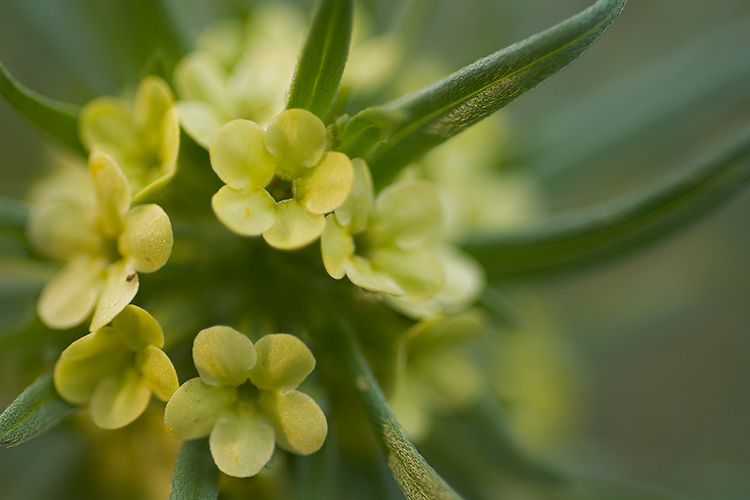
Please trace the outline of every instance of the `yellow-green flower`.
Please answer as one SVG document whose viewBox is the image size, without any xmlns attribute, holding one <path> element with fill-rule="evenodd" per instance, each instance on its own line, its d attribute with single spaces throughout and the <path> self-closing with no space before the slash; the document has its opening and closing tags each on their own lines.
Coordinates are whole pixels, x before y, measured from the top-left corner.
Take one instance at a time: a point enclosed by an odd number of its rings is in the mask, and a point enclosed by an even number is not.
<svg viewBox="0 0 750 500">
<path fill-rule="evenodd" d="M 83 107 L 80 118 L 80 134 L 82 142 L 92 152 L 101 152 L 113 157 L 124 173 L 130 185 L 134 200 L 138 201 L 154 190 L 169 181 L 176 174 L 180 134 L 178 117 L 172 93 L 166 82 L 155 76 L 147 76 L 139 85 L 132 103 L 125 99 L 114 97 L 101 97 L 93 100 Z"/>
<path fill-rule="evenodd" d="M 311 352 L 297 337 L 287 334 L 273 334 L 262 337 L 255 345 L 246 337 L 230 327 L 216 326 L 201 331 L 196 337 L 193 346 L 193 357 L 200 376 L 189 380 L 178 389 L 167 404 L 165 411 L 165 428 L 169 434 L 179 439 L 190 440 L 210 435 L 209 442 L 212 455 L 218 468 L 228 476 L 247 477 L 257 474 L 270 460 L 276 445 L 295 454 L 308 455 L 320 449 L 327 435 L 327 421 L 321 409 L 311 397 L 295 389 L 315 367 L 315 360 Z"/>
<path fill-rule="evenodd" d="M 97 426 L 107 429 L 120 428 L 132 422 L 144 412 L 152 395 L 166 402 L 180 385 L 172 362 L 161 349 L 164 344 L 164 335 L 158 322 L 143 309 L 130 305 L 112 320 L 112 324 L 87 335 L 76 341 L 63 351 L 55 366 L 54 381 L 58 394 L 71 404 L 80 405 L 88 403 L 93 421 Z"/>
<path fill-rule="evenodd" d="M 431 430 L 433 415 L 440 413 L 455 412 L 466 408 L 476 401 L 485 385 L 482 371 L 466 352 L 465 347 L 477 339 L 483 327 L 482 318 L 471 311 L 459 315 L 447 317 L 437 317 L 422 321 L 407 332 L 400 347 L 400 364 L 394 391 L 389 400 L 391 408 L 410 439 L 417 441 L 424 439 Z"/>
<path fill-rule="evenodd" d="M 347 200 L 328 217 L 321 241 L 323 262 L 329 275 L 339 280 L 345 275 L 355 284 L 367 289 L 416 301 L 426 300 L 438 293 L 444 284 L 444 271 L 441 263 L 426 245 L 428 240 L 440 223 L 442 211 L 440 203 L 432 186 L 426 181 L 412 179 L 394 184 L 383 190 L 375 201 L 370 173 L 366 163 L 360 159 L 352 160 L 355 171 L 354 186 Z"/>
<path fill-rule="evenodd" d="M 171 254 L 173 238 L 170 220 L 164 210 L 154 204 L 131 207 L 130 187 L 124 175 L 112 158 L 100 153 L 95 153 L 90 156 L 89 169 L 94 186 L 95 198 L 94 207 L 68 198 L 39 204 L 32 212 L 29 227 L 29 239 L 36 249 L 50 257 L 67 263 L 45 286 L 38 301 L 37 310 L 42 321 L 51 328 L 65 329 L 80 324 L 94 310 L 90 331 L 95 331 L 105 326 L 127 306 L 136 294 L 139 286 L 138 272 L 152 273 L 164 265 Z"/>
<path fill-rule="evenodd" d="M 262 235 L 271 246 L 281 249 L 292 249 L 302 247 L 319 237 L 325 225 L 325 214 L 331 212 L 345 200 L 352 186 L 354 172 L 349 158 L 342 153 L 327 151 L 326 129 L 322 121 L 310 112 L 299 109 L 289 109 L 276 116 L 264 132 L 256 123 L 246 120 L 234 120 L 220 129 L 213 141 L 210 150 L 211 166 L 225 184 L 214 196 L 211 203 L 219 220 L 232 231 L 245 236 Z"/>
</svg>

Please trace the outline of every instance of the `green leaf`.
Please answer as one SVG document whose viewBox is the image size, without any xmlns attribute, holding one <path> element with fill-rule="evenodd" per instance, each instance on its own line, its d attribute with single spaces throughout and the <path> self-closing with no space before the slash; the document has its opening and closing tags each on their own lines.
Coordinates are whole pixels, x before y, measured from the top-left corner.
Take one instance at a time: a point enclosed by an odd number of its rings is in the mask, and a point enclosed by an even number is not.
<svg viewBox="0 0 750 500">
<path fill-rule="evenodd" d="M 67 403 L 58 396 L 54 387 L 52 373 L 49 372 L 41 376 L 19 395 L 0 416 L 0 447 L 8 447 L 17 445 L 40 434 L 63 419 L 73 414 L 78 408 Z"/>
<path fill-rule="evenodd" d="M 2 63 L 0 63 L 0 92 L 10 104 L 36 125 L 76 152 L 86 155 L 86 152 L 78 137 L 78 118 L 79 108 L 73 105 L 48 98 L 37 93 L 27 88 L 15 80 Z"/>
<path fill-rule="evenodd" d="M 289 94 L 287 109 L 300 108 L 308 110 L 323 120 L 335 98 L 347 60 L 351 35 L 353 4 L 352 0 L 321 0 L 314 17 L 296 68 Z"/>
<path fill-rule="evenodd" d="M 331 328 L 326 333 L 331 336 L 327 339 L 327 344 L 336 350 L 336 357 L 341 363 L 342 367 L 360 398 L 371 423 L 372 431 L 385 456 L 386 462 L 407 500 L 460 500 L 460 496 L 434 471 L 408 439 L 391 411 L 370 367 L 365 358 L 349 324 L 339 317 L 341 328 Z"/>
<path fill-rule="evenodd" d="M 344 130 L 340 149 L 351 156 L 364 155 L 370 147 L 366 159 L 371 167 L 376 186 L 382 186 L 391 181 L 403 167 L 431 149 L 493 113 L 577 59 L 616 19 L 624 7 L 626 0 L 599 0 L 596 4 L 556 26 L 486 57 L 437 82 L 389 103 L 365 110 L 354 117 Z M 371 141 L 378 136 L 382 142 L 375 144 Z"/>
<path fill-rule="evenodd" d="M 217 500 L 218 494 L 219 472 L 215 465 L 211 455 L 208 440 L 204 439 L 185 441 L 182 445 L 175 464 L 169 496 L 169 500 Z"/>
<path fill-rule="evenodd" d="M 699 167 L 674 176 L 646 192 L 620 201 L 553 216 L 516 232 L 467 242 L 464 248 L 484 266 L 491 279 L 526 278 L 555 273 L 588 265 L 613 258 L 665 237 L 708 213 L 730 199 L 742 190 L 750 179 L 750 134 L 735 145 Z"/>
</svg>

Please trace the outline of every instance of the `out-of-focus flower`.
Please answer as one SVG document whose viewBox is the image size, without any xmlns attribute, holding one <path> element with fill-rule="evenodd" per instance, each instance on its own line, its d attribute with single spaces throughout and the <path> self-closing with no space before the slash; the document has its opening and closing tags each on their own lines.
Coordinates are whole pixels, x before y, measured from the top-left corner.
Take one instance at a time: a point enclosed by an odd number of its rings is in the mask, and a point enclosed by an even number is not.
<svg viewBox="0 0 750 500">
<path fill-rule="evenodd" d="M 312 398 L 295 389 L 315 367 L 315 360 L 311 352 L 297 337 L 287 334 L 273 334 L 262 337 L 255 345 L 246 337 L 230 327 L 217 326 L 203 330 L 196 336 L 193 346 L 193 357 L 200 376 L 189 380 L 178 389 L 168 403 L 165 410 L 165 428 L 169 434 L 179 439 L 190 440 L 210 435 L 209 439 L 212 456 L 219 469 L 230 476 L 247 477 L 257 474 L 271 458 L 276 444 L 287 451 L 302 455 L 308 455 L 320 449 L 327 435 L 327 421 L 321 409 Z"/>
</svg>

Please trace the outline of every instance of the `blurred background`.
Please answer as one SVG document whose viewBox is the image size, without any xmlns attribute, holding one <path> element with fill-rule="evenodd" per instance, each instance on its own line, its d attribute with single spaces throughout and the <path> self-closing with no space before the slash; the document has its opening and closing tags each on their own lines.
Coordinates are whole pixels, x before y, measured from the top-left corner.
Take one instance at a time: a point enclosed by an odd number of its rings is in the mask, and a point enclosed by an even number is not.
<svg viewBox="0 0 750 500">
<path fill-rule="evenodd" d="M 590 478 L 608 478 L 623 484 L 648 484 L 674 492 L 676 498 L 740 500 L 750 498 L 750 193 L 744 193 L 687 230 L 626 258 L 581 271 L 529 283 L 498 284 L 497 288 L 512 302 L 534 297 L 533 315 L 543 316 L 575 363 L 583 396 L 575 401 L 575 421 L 538 452 L 565 469 Z M 750 4 L 745 0 L 630 0 L 619 20 L 576 63 L 505 108 L 499 168 L 528 175 L 539 189 L 544 211 L 581 207 L 645 189 L 650 183 L 696 164 L 750 128 Z M 20 81 L 42 94 L 80 105 L 101 94 L 117 94 L 134 87 L 149 56 L 148 36 L 128 2 L 105 0 L 6 0 L 0 3 L 0 59 Z M 420 22 L 404 28 L 411 40 L 411 58 L 437 58 L 451 71 L 553 25 L 591 5 L 589 0 L 435 0 L 421 2 Z M 51 142 L 0 101 L 0 195 L 20 199 L 45 168 Z M 248 1 L 171 0 L 172 7 L 183 18 L 187 40 L 204 25 L 253 4 Z M 19 474 L 25 459 L 52 460 L 55 454 L 82 453 L 62 435 L 18 449 L 13 467 L 6 462 L 10 452 L 0 451 L 0 485 Z M 387 30 L 404 4 L 393 0 L 365 2 L 378 29 Z M 20 387 L 1 387 L 0 404 L 4 407 L 16 396 Z M 41 493 L 11 491 L 0 498 L 45 498 Z M 66 474 L 63 464 L 49 474 Z"/>
</svg>

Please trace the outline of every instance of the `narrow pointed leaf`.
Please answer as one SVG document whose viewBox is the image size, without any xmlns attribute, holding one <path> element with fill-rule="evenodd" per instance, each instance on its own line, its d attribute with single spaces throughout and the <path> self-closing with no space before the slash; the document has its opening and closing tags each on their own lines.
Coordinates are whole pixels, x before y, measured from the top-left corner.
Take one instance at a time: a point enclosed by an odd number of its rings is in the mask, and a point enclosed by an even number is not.
<svg viewBox="0 0 750 500">
<path fill-rule="evenodd" d="M 36 125 L 54 137 L 73 150 L 84 155 L 85 151 L 78 137 L 78 106 L 54 100 L 41 95 L 27 88 L 15 80 L 2 63 L 0 63 L 0 92 L 10 104 Z"/>
<path fill-rule="evenodd" d="M 209 447 L 208 439 L 197 439 L 199 440 L 185 441 L 182 445 L 174 469 L 170 491 L 169 500 L 216 500 L 218 496 L 219 471 L 215 465 Z"/>
<path fill-rule="evenodd" d="M 41 376 L 19 395 L 0 416 L 0 447 L 8 447 L 17 445 L 36 436 L 65 418 L 73 414 L 78 408 L 62 400 L 58 395 L 54 387 L 52 373 L 50 372 Z"/>
<path fill-rule="evenodd" d="M 363 155 L 371 148 L 366 158 L 371 167 L 376 185 L 382 186 L 390 181 L 403 167 L 429 150 L 493 113 L 577 59 L 616 19 L 624 7 L 626 0 L 599 0 L 596 4 L 556 26 L 486 57 L 437 82 L 384 105 L 367 109 L 352 118 L 344 129 L 340 149 L 350 155 Z M 376 137 L 382 142 L 376 144 L 372 142 Z"/>
<path fill-rule="evenodd" d="M 348 55 L 351 33 L 353 4 L 352 0 L 321 0 L 313 20 L 294 75 L 290 90 L 287 109 L 296 108 L 306 109 L 320 118 L 324 119 L 337 93 Z"/>
<path fill-rule="evenodd" d="M 348 324 L 341 320 L 340 330 L 333 328 L 326 333 L 332 335 L 327 339 L 330 347 L 336 349 L 337 358 L 341 361 L 343 369 L 356 390 L 370 419 L 373 433 L 385 456 L 386 462 L 407 500 L 460 500 L 461 498 L 435 471 L 425 460 L 406 436 L 387 404 L 385 397 Z"/>
<path fill-rule="evenodd" d="M 588 265 L 613 258 L 665 237 L 703 216 L 738 194 L 750 182 L 750 134 L 744 139 L 704 164 L 668 179 L 648 192 L 617 202 L 550 217 L 515 233 L 468 242 L 465 247 L 486 269 L 491 279 L 519 279 L 555 273 Z"/>
</svg>

